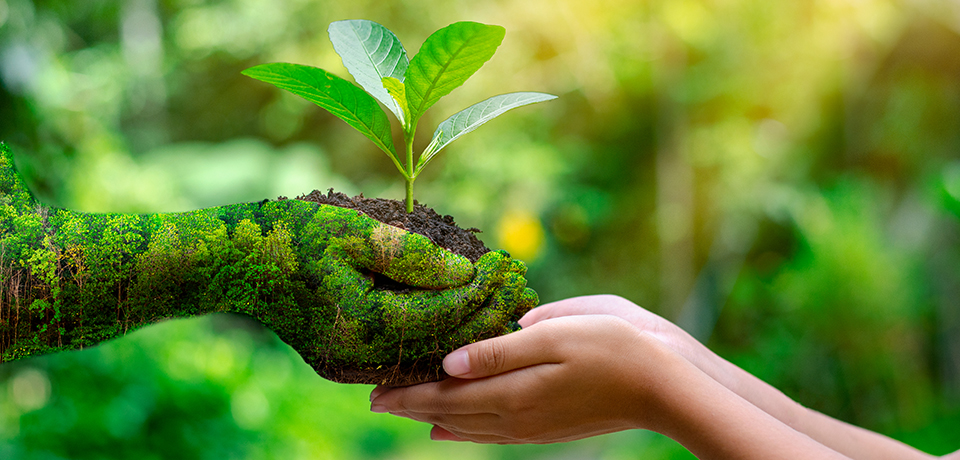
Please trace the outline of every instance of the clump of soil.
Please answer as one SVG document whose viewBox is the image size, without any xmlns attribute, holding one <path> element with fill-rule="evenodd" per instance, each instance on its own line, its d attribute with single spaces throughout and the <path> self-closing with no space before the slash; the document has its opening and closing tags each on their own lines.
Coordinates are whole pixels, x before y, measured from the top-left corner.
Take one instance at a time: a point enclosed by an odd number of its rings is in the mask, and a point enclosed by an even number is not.
<svg viewBox="0 0 960 460">
<path fill-rule="evenodd" d="M 423 235 L 439 246 L 466 257 L 474 264 L 484 254 L 490 251 L 475 235 L 481 231 L 475 228 L 463 229 L 456 224 L 452 216 L 441 216 L 432 209 L 415 202 L 414 211 L 408 214 L 403 201 L 375 198 L 365 198 L 362 194 L 352 197 L 340 192 L 334 192 L 332 188 L 325 194 L 317 190 L 305 195 L 298 196 L 296 199 L 358 210 L 381 222 L 412 232 Z"/>
</svg>

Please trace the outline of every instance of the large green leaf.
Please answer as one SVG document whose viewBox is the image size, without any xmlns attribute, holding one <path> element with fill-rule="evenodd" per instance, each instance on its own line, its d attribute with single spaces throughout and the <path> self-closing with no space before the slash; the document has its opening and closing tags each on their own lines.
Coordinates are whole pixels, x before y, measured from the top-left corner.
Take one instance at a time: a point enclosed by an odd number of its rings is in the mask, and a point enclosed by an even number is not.
<svg viewBox="0 0 960 460">
<path fill-rule="evenodd" d="M 535 92 L 516 92 L 495 96 L 473 105 L 457 113 L 440 123 L 434 134 L 433 139 L 418 161 L 417 172 L 423 168 L 441 149 L 454 140 L 509 110 L 526 105 L 554 99 L 558 97 L 550 94 Z"/>
<path fill-rule="evenodd" d="M 304 98 L 329 111 L 359 131 L 371 140 L 387 154 L 401 170 L 393 145 L 390 122 L 374 98 L 353 84 L 322 69 L 303 65 L 284 63 L 272 63 L 252 67 L 242 71 L 244 75 L 272 84 Z"/>
<path fill-rule="evenodd" d="M 486 25 L 472 22 L 458 22 L 439 30 L 430 35 L 412 59 L 406 71 L 406 78 L 404 82 L 413 124 L 438 100 L 459 86 L 492 57 L 505 36 L 505 29 L 499 26 Z"/>
<path fill-rule="evenodd" d="M 403 81 L 405 72 L 409 64 L 406 52 L 398 38 L 387 28 L 375 22 L 364 20 L 344 20 L 331 23 L 328 29 L 328 34 L 336 52 L 341 56 L 343 64 L 358 83 L 369 93 L 391 110 L 402 122 L 404 113 L 380 82 L 383 78 L 390 77 Z"/>
</svg>

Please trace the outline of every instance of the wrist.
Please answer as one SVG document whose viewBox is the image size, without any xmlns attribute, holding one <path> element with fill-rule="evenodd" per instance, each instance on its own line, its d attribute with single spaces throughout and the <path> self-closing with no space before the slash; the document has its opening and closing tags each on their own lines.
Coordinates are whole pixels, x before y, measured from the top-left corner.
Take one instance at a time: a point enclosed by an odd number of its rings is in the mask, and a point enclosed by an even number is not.
<svg viewBox="0 0 960 460">
<path fill-rule="evenodd" d="M 649 408 L 657 412 L 657 417 L 648 423 L 647 428 L 674 439 L 700 458 L 785 458 L 798 452 L 805 452 L 804 458 L 814 458 L 835 459 L 846 458 L 814 440 L 738 395 L 702 371 L 690 361 L 675 353 L 672 358 L 668 358 L 658 367 L 666 376 L 657 392 L 660 396 Z"/>
<path fill-rule="evenodd" d="M 756 393 L 761 385 L 766 386 L 763 382 L 716 354 L 681 328 L 675 326 L 661 335 L 661 338 L 667 345 L 708 377 L 734 393 L 748 399 L 751 393 Z"/>
<path fill-rule="evenodd" d="M 717 355 L 691 335 L 681 328 L 669 322 L 667 327 L 656 331 L 652 334 L 668 347 L 702 372 L 725 387 L 737 392 L 740 385 L 733 365 Z"/>
<path fill-rule="evenodd" d="M 689 389 L 688 384 L 697 378 L 693 373 L 697 369 L 689 361 L 672 347 L 665 344 L 662 338 L 642 331 L 638 336 L 639 345 L 630 349 L 639 351 L 633 361 L 638 364 L 635 368 L 635 377 L 632 381 L 632 394 L 636 396 L 632 406 L 631 417 L 633 428 L 650 430 L 672 437 L 686 404 L 690 403 L 689 395 L 684 394 Z"/>
</svg>

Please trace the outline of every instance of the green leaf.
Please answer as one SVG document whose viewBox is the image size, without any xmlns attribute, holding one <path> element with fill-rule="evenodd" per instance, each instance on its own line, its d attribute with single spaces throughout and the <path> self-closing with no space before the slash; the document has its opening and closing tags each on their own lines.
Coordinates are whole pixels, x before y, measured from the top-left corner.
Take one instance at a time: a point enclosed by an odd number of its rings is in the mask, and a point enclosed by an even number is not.
<svg viewBox="0 0 960 460">
<path fill-rule="evenodd" d="M 550 94 L 535 92 L 516 92 L 495 96 L 478 103 L 451 116 L 440 124 L 434 134 L 433 139 L 418 161 L 417 173 L 443 148 L 454 140 L 509 110 L 522 106 L 554 99 L 558 97 Z"/>
<path fill-rule="evenodd" d="M 410 114 L 406 97 L 405 87 L 404 83 L 397 79 L 392 77 L 385 77 L 382 81 L 383 86 L 396 103 L 400 110 L 402 115 L 397 115 L 403 125 L 405 130 L 407 130 L 411 127 L 405 123 L 410 120 Z"/>
<path fill-rule="evenodd" d="M 499 26 L 486 25 L 472 22 L 457 22 L 435 32 L 427 38 L 417 54 L 413 57 L 405 74 L 405 83 L 410 112 L 413 118 L 411 124 L 415 125 L 424 112 L 438 100 L 462 84 L 493 56 L 505 36 L 505 29 Z"/>
<path fill-rule="evenodd" d="M 383 78 L 390 77 L 403 81 L 405 72 L 409 64 L 406 52 L 399 40 L 389 29 L 375 22 L 364 20 L 345 20 L 331 23 L 328 29 L 328 34 L 336 52 L 341 56 L 343 64 L 358 83 L 369 93 L 391 110 L 402 121 L 403 112 L 381 83 Z"/>
<path fill-rule="evenodd" d="M 392 159 L 399 169 L 403 172 L 393 146 L 390 122 L 374 98 L 353 84 L 343 79 L 321 69 L 303 65 L 283 63 L 273 63 L 254 66 L 241 72 L 252 78 L 266 82 L 291 92 L 320 106 L 346 122 L 370 139 Z"/>
</svg>

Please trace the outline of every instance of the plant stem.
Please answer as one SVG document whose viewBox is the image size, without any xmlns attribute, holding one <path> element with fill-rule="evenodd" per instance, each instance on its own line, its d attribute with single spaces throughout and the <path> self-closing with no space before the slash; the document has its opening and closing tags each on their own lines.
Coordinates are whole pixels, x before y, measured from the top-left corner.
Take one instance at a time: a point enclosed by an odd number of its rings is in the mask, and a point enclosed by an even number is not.
<svg viewBox="0 0 960 460">
<path fill-rule="evenodd" d="M 414 208 L 413 189 L 413 185 L 416 178 L 414 174 L 413 151 L 413 142 L 414 138 L 412 130 L 409 134 L 405 131 L 404 136 L 406 147 L 406 161 L 405 165 L 407 170 L 406 177 L 406 209 L 407 213 L 412 213 Z"/>
</svg>

